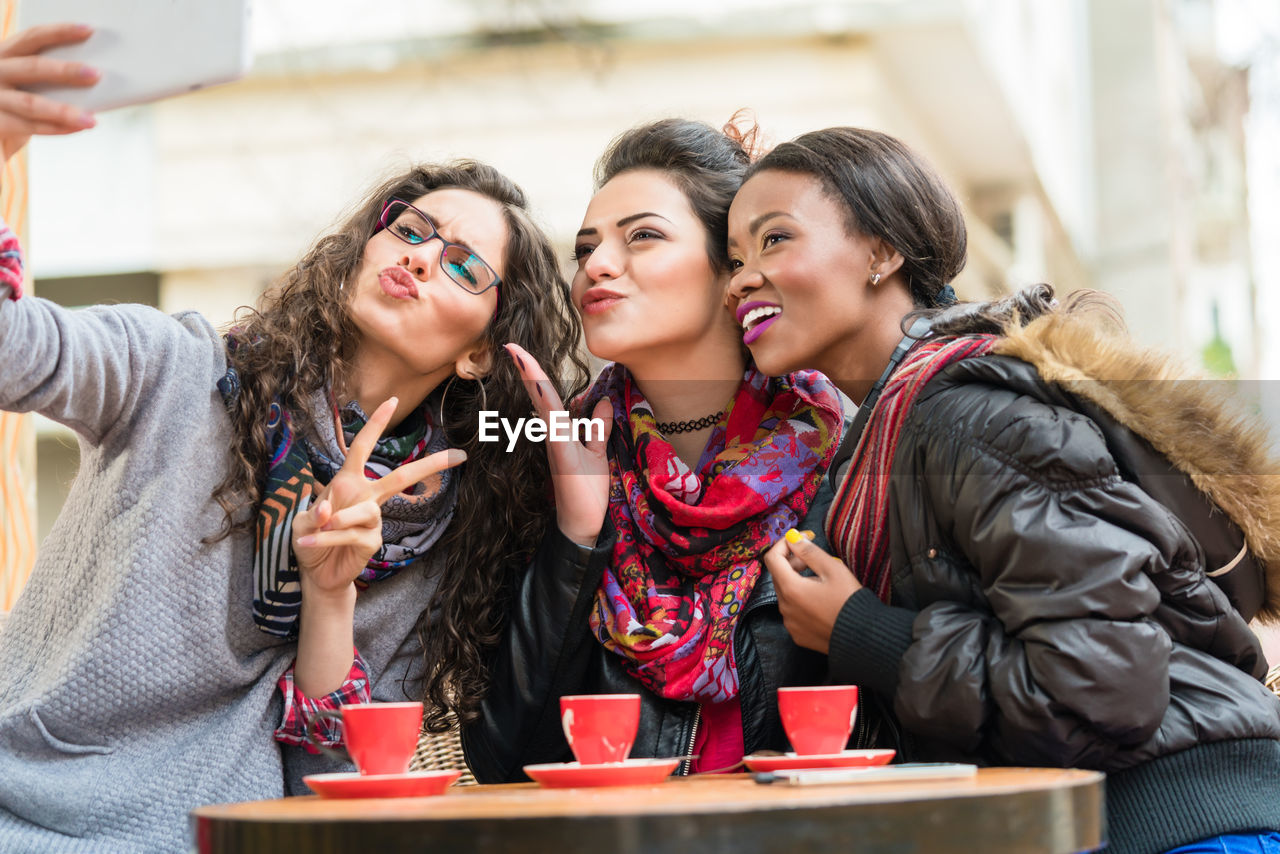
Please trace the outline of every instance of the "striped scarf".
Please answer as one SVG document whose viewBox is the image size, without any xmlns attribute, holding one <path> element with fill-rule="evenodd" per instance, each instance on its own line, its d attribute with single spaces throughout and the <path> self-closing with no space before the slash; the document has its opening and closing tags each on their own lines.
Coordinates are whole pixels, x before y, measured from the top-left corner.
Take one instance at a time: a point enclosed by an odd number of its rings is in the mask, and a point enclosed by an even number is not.
<svg viewBox="0 0 1280 854">
<path fill-rule="evenodd" d="M 255 625 L 268 634 L 289 638 L 297 635 L 301 603 L 300 573 L 291 542 L 292 521 L 332 479 L 345 460 L 349 443 L 365 424 L 367 417 L 355 401 L 339 409 L 326 391 L 316 391 L 308 402 L 316 435 L 307 438 L 295 435 L 289 413 L 277 403 L 272 403 L 263 427 L 271 451 L 256 519 L 256 543 L 253 566 L 254 590 L 252 609 Z M 425 554 L 444 532 L 453 516 L 456 491 L 453 470 L 447 469 L 404 492 L 391 497 L 381 505 L 383 543 L 354 582 L 359 590 L 389 577 Z M 443 431 L 431 424 L 425 405 L 405 419 L 393 435 L 380 438 L 365 465 L 365 477 L 377 480 L 404 464 L 448 447 Z M 241 392 L 238 374 L 233 367 L 216 384 L 229 408 Z"/>
<path fill-rule="evenodd" d="M 872 590 L 884 602 L 889 603 L 891 574 L 887 517 L 890 474 L 901 430 L 907 414 L 924 386 L 947 366 L 962 359 L 984 356 L 998 340 L 996 336 L 980 335 L 925 340 L 911 351 L 887 382 L 860 438 L 826 521 L 829 538 L 836 553 L 852 570 L 861 583 Z"/>
</svg>

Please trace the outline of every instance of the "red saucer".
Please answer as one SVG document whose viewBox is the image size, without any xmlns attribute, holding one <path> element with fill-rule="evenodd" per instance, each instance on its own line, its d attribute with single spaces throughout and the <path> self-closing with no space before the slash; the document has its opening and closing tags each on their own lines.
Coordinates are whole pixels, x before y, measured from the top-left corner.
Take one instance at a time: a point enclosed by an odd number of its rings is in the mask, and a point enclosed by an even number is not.
<svg viewBox="0 0 1280 854">
<path fill-rule="evenodd" d="M 307 775 L 302 780 L 321 798 L 385 798 L 430 796 L 441 794 L 462 775 L 460 770 L 439 770 L 387 775 L 363 775 L 356 772 Z"/>
<path fill-rule="evenodd" d="M 678 758 L 662 759 L 631 759 L 621 762 L 583 765 L 576 762 L 543 764 L 524 766 L 525 773 L 543 787 L 558 788 L 646 785 L 660 783 L 672 773 L 682 760 Z"/>
<path fill-rule="evenodd" d="M 743 761 L 749 770 L 755 772 L 769 772 L 782 770 L 863 767 L 877 766 L 886 764 L 896 755 L 893 749 L 865 749 L 863 750 L 847 750 L 833 754 L 799 755 L 792 753 L 777 755 L 752 755 L 744 757 Z"/>
</svg>

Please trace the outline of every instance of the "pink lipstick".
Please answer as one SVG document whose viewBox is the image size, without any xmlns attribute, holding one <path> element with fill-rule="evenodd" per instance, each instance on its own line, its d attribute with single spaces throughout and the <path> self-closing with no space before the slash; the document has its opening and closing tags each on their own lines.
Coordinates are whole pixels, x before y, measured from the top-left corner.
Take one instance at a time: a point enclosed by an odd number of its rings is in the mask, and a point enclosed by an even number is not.
<svg viewBox="0 0 1280 854">
<path fill-rule="evenodd" d="M 581 309 L 584 315 L 595 315 L 603 313 L 620 303 L 625 297 L 612 291 L 598 287 L 594 287 L 587 290 L 583 295 L 581 302 Z"/>
<path fill-rule="evenodd" d="M 416 299 L 419 294 L 416 279 L 402 267 L 395 266 L 383 269 L 379 274 L 378 279 L 379 284 L 383 291 L 389 296 L 396 299 Z"/>
<path fill-rule="evenodd" d="M 765 330 L 773 324 L 781 315 L 774 315 L 757 323 L 745 332 L 743 336 L 743 344 L 749 346 L 761 336 Z"/>
</svg>

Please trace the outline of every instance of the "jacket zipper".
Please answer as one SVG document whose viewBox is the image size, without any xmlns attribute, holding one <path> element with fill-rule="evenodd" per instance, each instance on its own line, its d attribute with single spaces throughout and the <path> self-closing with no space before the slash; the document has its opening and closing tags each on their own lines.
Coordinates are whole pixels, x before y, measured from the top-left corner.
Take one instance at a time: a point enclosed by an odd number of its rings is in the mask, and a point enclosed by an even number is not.
<svg viewBox="0 0 1280 854">
<path fill-rule="evenodd" d="M 700 703 L 696 708 L 692 726 L 686 748 L 684 754 L 687 758 L 682 761 L 678 774 L 686 776 L 690 774 L 693 760 L 692 757 L 701 720 L 702 708 Z"/>
<path fill-rule="evenodd" d="M 860 701 L 860 707 L 858 710 L 856 728 L 856 734 L 854 745 L 855 749 L 864 749 L 870 746 L 866 743 L 867 735 L 867 717 L 866 712 L 870 702 L 863 704 Z"/>
</svg>

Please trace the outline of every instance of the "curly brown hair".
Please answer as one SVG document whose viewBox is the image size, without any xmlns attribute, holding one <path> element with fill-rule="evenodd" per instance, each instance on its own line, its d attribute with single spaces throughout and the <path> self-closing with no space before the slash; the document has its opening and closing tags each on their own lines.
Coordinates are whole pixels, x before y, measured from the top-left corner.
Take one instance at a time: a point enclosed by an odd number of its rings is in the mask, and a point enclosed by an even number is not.
<svg viewBox="0 0 1280 854">
<path fill-rule="evenodd" d="M 373 189 L 333 232 L 321 238 L 261 301 L 259 308 L 242 310 L 230 335 L 228 360 L 239 376 L 241 390 L 230 411 L 233 430 L 230 473 L 213 494 L 227 515 L 222 535 L 253 526 L 253 518 L 244 511 L 259 504 L 270 452 L 264 427 L 265 414 L 274 401 L 288 411 L 299 436 L 314 431 L 307 402 L 317 390 L 340 387 L 352 368 L 359 335 L 348 310 L 353 291 L 342 286 L 360 267 L 365 245 L 376 231 L 383 203 L 393 197 L 414 200 L 436 189 L 459 188 L 476 192 L 500 204 L 509 230 L 499 308 L 482 335 L 494 355 L 492 369 L 479 381 L 451 381 L 431 394 L 430 412 L 440 414 L 450 446 L 465 450 L 469 457 L 459 471 L 455 517 L 421 569 L 440 573 L 435 592 L 419 618 L 418 631 L 427 664 L 425 682 L 418 690 L 404 684 L 405 694 L 426 700 L 428 730 L 447 729 L 450 710 L 464 722 L 472 720 L 487 682 L 486 654 L 498 640 L 515 577 L 534 550 L 553 515 L 545 449 L 523 440 L 508 454 L 502 442 L 479 442 L 477 412 L 482 406 L 512 420 L 531 414 L 529 397 L 512 361 L 499 351 L 505 342 L 519 343 L 542 364 L 564 400 L 584 390 L 589 373 L 580 352 L 581 326 L 550 242 L 529 217 L 524 191 L 494 168 L 476 161 L 462 160 L 439 165 L 419 165 Z"/>
</svg>

